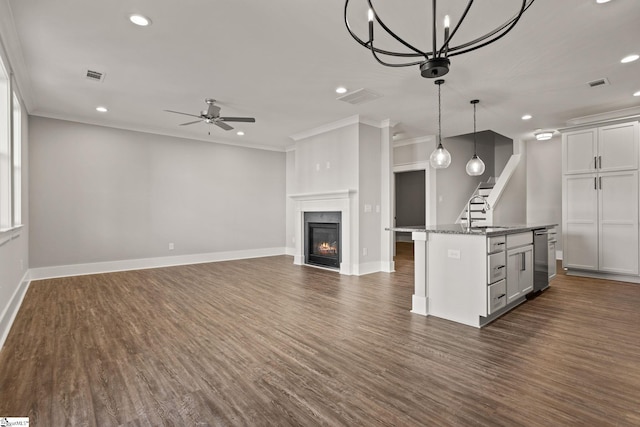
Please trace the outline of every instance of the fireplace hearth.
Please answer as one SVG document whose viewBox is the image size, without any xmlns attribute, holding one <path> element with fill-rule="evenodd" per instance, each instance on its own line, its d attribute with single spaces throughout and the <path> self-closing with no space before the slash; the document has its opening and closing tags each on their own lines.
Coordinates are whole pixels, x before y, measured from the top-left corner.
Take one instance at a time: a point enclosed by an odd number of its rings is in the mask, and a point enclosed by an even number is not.
<svg viewBox="0 0 640 427">
<path fill-rule="evenodd" d="M 309 212 L 305 214 L 305 262 L 309 264 L 339 269 L 341 258 L 340 256 L 341 212 Z"/>
</svg>

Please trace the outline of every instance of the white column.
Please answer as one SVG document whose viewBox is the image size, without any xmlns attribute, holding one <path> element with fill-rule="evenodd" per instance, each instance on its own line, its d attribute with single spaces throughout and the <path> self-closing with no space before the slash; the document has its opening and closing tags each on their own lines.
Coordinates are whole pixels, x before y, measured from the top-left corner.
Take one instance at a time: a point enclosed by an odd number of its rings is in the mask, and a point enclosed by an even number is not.
<svg viewBox="0 0 640 427">
<path fill-rule="evenodd" d="M 428 246 L 427 248 L 428 233 L 424 232 L 413 232 L 412 237 L 414 244 L 414 293 L 412 297 L 412 313 L 428 316 L 428 289 L 427 264 Z"/>
</svg>

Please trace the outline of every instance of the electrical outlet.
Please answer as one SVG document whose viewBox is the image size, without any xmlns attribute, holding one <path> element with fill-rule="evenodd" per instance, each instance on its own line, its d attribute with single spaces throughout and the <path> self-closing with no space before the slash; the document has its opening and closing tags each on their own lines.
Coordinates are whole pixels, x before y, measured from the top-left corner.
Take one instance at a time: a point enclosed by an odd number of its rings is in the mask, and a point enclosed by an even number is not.
<svg viewBox="0 0 640 427">
<path fill-rule="evenodd" d="M 331 165 L 329 161 L 327 161 L 326 164 L 326 169 L 330 169 L 331 167 Z"/>
<path fill-rule="evenodd" d="M 174 243 L 169 243 L 169 250 L 174 250 Z"/>
<path fill-rule="evenodd" d="M 362 250 L 362 254 L 363 256 L 367 256 L 368 255 L 368 251 L 367 248 L 363 248 Z"/>
<path fill-rule="evenodd" d="M 455 250 L 449 249 L 448 252 L 448 257 L 454 259 L 460 259 L 460 250 Z"/>
<path fill-rule="evenodd" d="M 368 204 L 365 204 L 364 207 L 364 212 L 366 213 L 370 213 L 372 210 L 372 205 Z"/>
<path fill-rule="evenodd" d="M 320 171 L 320 165 L 318 162 L 316 165 L 316 171 Z"/>
</svg>

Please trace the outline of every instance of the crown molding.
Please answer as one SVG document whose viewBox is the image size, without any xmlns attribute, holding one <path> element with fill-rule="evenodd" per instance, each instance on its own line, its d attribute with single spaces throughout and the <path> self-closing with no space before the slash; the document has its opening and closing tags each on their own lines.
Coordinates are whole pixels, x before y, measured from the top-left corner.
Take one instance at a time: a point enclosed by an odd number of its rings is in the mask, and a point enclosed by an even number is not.
<svg viewBox="0 0 640 427">
<path fill-rule="evenodd" d="M 420 137 L 405 139 L 393 142 L 393 147 L 396 148 L 400 147 L 428 142 L 435 141 L 435 135 L 428 135 Z"/>
</svg>

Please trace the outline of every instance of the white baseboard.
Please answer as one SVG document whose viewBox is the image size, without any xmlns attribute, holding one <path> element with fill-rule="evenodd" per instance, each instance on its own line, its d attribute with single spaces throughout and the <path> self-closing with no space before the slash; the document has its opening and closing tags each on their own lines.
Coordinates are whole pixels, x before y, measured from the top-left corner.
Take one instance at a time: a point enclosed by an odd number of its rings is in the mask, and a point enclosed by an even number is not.
<svg viewBox="0 0 640 427">
<path fill-rule="evenodd" d="M 285 255 L 287 251 L 285 247 L 270 248 L 235 251 L 220 252 L 162 257 L 115 261 L 80 264 L 34 268 L 29 271 L 30 280 L 36 280 L 63 277 L 84 275 L 105 273 L 121 271 L 168 267 L 173 266 L 204 263 L 273 256 Z"/>
<path fill-rule="evenodd" d="M 0 316 L 0 349 L 2 348 L 21 305 L 30 283 L 29 278 L 29 272 L 27 271 L 23 277 L 19 285 L 16 289 L 9 302 Z"/>
<path fill-rule="evenodd" d="M 286 247 L 285 250 L 285 254 L 289 256 L 294 256 L 296 255 L 295 251 L 296 253 L 295 247 Z"/>
<path fill-rule="evenodd" d="M 563 251 L 561 250 L 557 250 L 556 253 L 556 260 L 563 260 Z"/>
<path fill-rule="evenodd" d="M 382 266 L 380 261 L 376 262 L 371 262 L 358 264 L 357 266 L 354 266 L 354 270 L 353 275 L 360 276 L 373 273 L 380 272 L 382 271 Z"/>
</svg>

